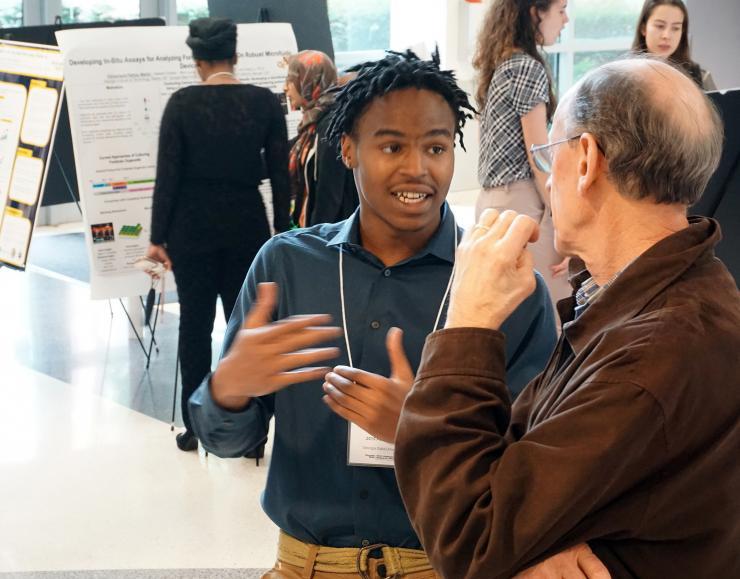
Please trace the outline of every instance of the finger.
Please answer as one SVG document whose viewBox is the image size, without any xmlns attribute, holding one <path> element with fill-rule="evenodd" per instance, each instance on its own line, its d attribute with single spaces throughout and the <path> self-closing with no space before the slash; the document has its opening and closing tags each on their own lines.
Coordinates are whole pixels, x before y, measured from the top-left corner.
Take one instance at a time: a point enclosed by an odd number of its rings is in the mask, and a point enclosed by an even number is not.
<svg viewBox="0 0 740 579">
<path fill-rule="evenodd" d="M 342 334 L 342 328 L 331 326 L 312 326 L 302 330 L 289 333 L 289 334 L 280 334 L 274 342 L 277 353 L 288 353 L 297 351 L 316 346 L 324 342 L 334 339 Z M 273 341 L 273 336 L 270 334 L 270 341 Z"/>
<path fill-rule="evenodd" d="M 363 395 L 356 392 L 363 390 L 369 390 L 369 388 L 364 384 L 347 379 L 333 371 L 329 371 L 324 377 L 324 381 L 338 388 L 342 391 L 356 398 L 361 398 Z"/>
<path fill-rule="evenodd" d="M 334 347 L 322 348 L 309 349 L 280 355 L 277 359 L 273 368 L 273 373 L 280 373 L 289 371 L 307 366 L 312 366 L 319 362 L 336 358 L 339 354 L 339 349 Z"/>
<path fill-rule="evenodd" d="M 367 431 L 366 425 L 367 426 L 366 422 L 362 416 L 340 405 L 328 395 L 326 395 L 321 398 L 333 412 L 348 421 L 356 424 Z"/>
<path fill-rule="evenodd" d="M 486 239 L 490 239 L 497 240 L 502 238 L 506 233 L 518 215 L 515 211 L 509 210 L 505 210 L 491 226 L 489 231 L 486 235 Z"/>
<path fill-rule="evenodd" d="M 588 551 L 578 557 L 578 565 L 585 576 L 589 579 L 611 579 L 610 573 L 606 567 L 596 555 L 587 547 Z"/>
<path fill-rule="evenodd" d="M 400 328 L 392 327 L 388 332 L 386 338 L 386 346 L 390 361 L 391 377 L 397 377 L 405 379 L 413 377 L 414 373 L 406 355 L 403 345 L 403 332 Z"/>
<path fill-rule="evenodd" d="M 345 366 L 339 366 L 334 367 L 333 372 L 344 378 L 361 386 L 366 387 L 372 387 L 377 385 L 379 379 L 384 381 L 386 378 L 366 371 Z"/>
<path fill-rule="evenodd" d="M 501 250 L 505 256 L 513 257 L 518 259 L 528 243 L 534 239 L 537 240 L 538 230 L 538 225 L 531 217 L 524 215 L 517 215 L 503 236 L 500 240 L 500 246 Z"/>
<path fill-rule="evenodd" d="M 275 374 L 267 383 L 270 392 L 278 391 L 294 384 L 302 383 L 317 380 L 321 380 L 326 373 L 331 368 L 325 367 L 308 367 Z"/>
<path fill-rule="evenodd" d="M 291 316 L 268 324 L 262 327 L 263 337 L 266 342 L 276 343 L 280 343 L 287 337 L 293 336 L 308 329 L 317 329 L 324 326 L 331 321 L 331 316 L 324 314 L 312 314 L 310 315 L 301 315 Z M 341 333 L 341 328 L 332 326 L 333 334 L 337 332 Z"/>
<path fill-rule="evenodd" d="M 371 390 L 361 384 L 353 382 L 333 372 L 326 373 L 324 386 L 329 385 L 340 391 L 342 393 L 358 400 L 363 400 Z"/>
<path fill-rule="evenodd" d="M 573 567 L 570 567 L 567 563 L 561 570 L 560 575 L 561 579 L 588 579 L 588 576 L 583 573 L 577 566 L 577 564 L 575 561 L 572 563 Z"/>
<path fill-rule="evenodd" d="M 321 387 L 327 396 L 336 403 L 344 408 L 353 412 L 361 416 L 365 414 L 364 410 L 367 406 L 360 400 L 348 395 L 338 388 L 326 381 Z"/>
<path fill-rule="evenodd" d="M 499 217 L 499 211 L 492 208 L 486 208 L 483 212 L 475 225 L 466 235 L 463 239 L 464 242 L 466 238 L 471 239 L 477 239 L 488 233 L 491 226 Z"/>
<path fill-rule="evenodd" d="M 481 225 L 485 227 L 489 227 L 500 217 L 500 213 L 497 209 L 493 208 L 486 208 L 482 213 L 478 220 L 477 224 Z"/>
<path fill-rule="evenodd" d="M 242 327 L 245 329 L 251 329 L 263 326 L 270 323 L 272 315 L 277 302 L 277 293 L 278 289 L 277 284 L 270 282 L 257 284 L 257 298 L 250 309 L 245 319 Z"/>
</svg>

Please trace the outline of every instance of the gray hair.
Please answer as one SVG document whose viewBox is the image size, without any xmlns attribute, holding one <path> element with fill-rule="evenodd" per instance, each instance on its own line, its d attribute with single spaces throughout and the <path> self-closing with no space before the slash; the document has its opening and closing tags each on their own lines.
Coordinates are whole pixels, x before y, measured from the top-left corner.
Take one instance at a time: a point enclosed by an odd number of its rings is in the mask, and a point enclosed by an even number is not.
<svg viewBox="0 0 740 579">
<path fill-rule="evenodd" d="M 623 59 L 600 67 L 582 79 L 569 103 L 567 124 L 569 136 L 586 132 L 593 134 L 603 151 L 608 164 L 609 178 L 622 195 L 635 199 L 650 199 L 659 204 L 693 204 L 698 200 L 719 163 L 723 142 L 723 130 L 720 118 L 711 101 L 687 78 L 688 87 L 678 83 L 658 85 L 650 80 L 666 70 L 654 62 L 649 63 L 658 74 L 641 74 L 641 67 L 628 66 Z"/>
</svg>

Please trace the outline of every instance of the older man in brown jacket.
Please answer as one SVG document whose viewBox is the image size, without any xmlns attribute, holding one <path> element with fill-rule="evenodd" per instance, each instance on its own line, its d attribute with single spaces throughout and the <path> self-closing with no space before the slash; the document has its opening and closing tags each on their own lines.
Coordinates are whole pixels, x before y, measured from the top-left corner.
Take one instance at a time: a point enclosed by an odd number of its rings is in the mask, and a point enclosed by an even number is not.
<svg viewBox="0 0 740 579">
<path fill-rule="evenodd" d="M 396 474 L 410 517 L 435 568 L 445 578 L 507 578 L 561 550 L 586 541 L 615 577 L 702 579 L 740 577 L 740 299 L 735 282 L 712 250 L 721 238 L 718 224 L 709 218 L 686 218 L 686 208 L 697 200 L 717 165 L 723 134 L 715 110 L 690 79 L 664 63 L 644 58 L 614 62 L 591 73 L 565 97 L 555 116 L 549 143 L 532 152 L 543 170 L 551 170 L 549 187 L 558 250 L 585 267 L 571 278 L 577 295 L 558 304 L 564 331 L 547 367 L 511 406 L 505 385 L 504 336 L 498 330 L 503 319 L 535 288 L 531 257 L 524 246 L 537 236 L 537 225 L 525 216 L 489 211 L 460 246 L 447 326 L 428 338 L 414 388 L 405 403 L 396 438 Z"/>
</svg>

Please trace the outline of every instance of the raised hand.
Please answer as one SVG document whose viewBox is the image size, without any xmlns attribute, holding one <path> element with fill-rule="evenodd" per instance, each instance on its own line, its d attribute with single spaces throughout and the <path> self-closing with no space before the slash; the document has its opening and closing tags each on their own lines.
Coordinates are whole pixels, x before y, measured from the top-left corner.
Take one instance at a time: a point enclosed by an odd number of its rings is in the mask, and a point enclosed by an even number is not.
<svg viewBox="0 0 740 579">
<path fill-rule="evenodd" d="M 462 327 L 473 327 L 498 329 L 519 304 L 533 292 L 536 286 L 532 256 L 526 247 L 528 243 L 536 241 L 539 234 L 538 224 L 530 217 L 508 210 L 501 213 L 494 209 L 486 209 L 473 229 L 467 232 L 457 250 L 454 276 L 445 328 Z"/>
<path fill-rule="evenodd" d="M 339 356 L 339 349 L 335 347 L 313 348 L 318 345 L 341 335 L 341 328 L 325 326 L 332 320 L 328 315 L 293 316 L 276 322 L 270 322 L 277 300 L 277 285 L 273 283 L 262 283 L 258 285 L 257 299 L 248 313 L 227 354 L 220 362 L 211 380 L 211 391 L 215 401 L 224 408 L 236 410 L 245 407 L 251 398 L 271 393 L 297 383 L 321 379 L 330 368 L 326 367 L 310 367 L 319 362 Z"/>
<path fill-rule="evenodd" d="M 387 442 L 394 442 L 397 424 L 403 403 L 413 384 L 414 374 L 403 348 L 403 332 L 398 328 L 390 328 L 386 338 L 386 345 L 390 361 L 391 372 L 388 378 L 380 375 L 344 366 L 338 366 L 331 372 L 326 375 L 323 389 L 326 394 L 323 399 L 332 410 L 340 416 L 358 425 L 364 430 L 377 438 Z"/>
</svg>

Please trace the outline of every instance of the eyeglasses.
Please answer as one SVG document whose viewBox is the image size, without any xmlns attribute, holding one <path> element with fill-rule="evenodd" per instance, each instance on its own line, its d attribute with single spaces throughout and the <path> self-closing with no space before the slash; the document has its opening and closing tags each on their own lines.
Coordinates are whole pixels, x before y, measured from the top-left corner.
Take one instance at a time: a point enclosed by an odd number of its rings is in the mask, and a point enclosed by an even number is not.
<svg viewBox="0 0 740 579">
<path fill-rule="evenodd" d="M 552 170 L 552 152 L 551 148 L 555 146 L 572 140 L 579 139 L 582 135 L 578 135 L 559 140 L 555 142 L 542 145 L 532 145 L 530 148 L 530 152 L 537 169 L 544 173 L 550 174 Z"/>
</svg>

